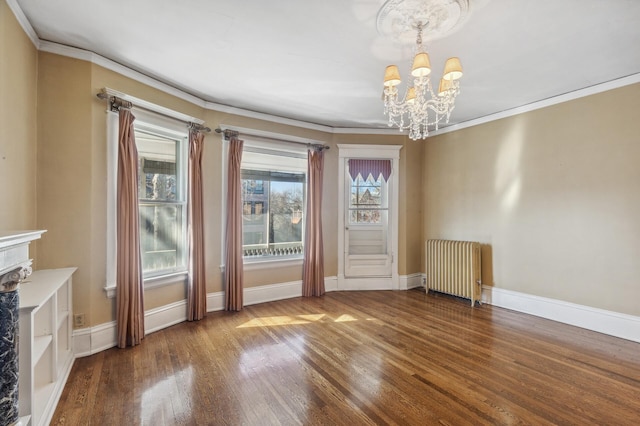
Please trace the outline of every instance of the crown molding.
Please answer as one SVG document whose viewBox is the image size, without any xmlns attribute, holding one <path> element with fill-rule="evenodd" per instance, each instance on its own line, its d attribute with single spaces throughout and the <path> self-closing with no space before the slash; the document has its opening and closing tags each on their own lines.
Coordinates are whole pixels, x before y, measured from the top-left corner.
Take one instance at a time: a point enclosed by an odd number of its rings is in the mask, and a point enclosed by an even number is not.
<svg viewBox="0 0 640 426">
<path fill-rule="evenodd" d="M 19 24 L 22 28 L 26 35 L 28 36 L 35 48 L 39 50 L 40 46 L 40 39 L 16 0 L 6 0 L 7 5 L 9 6 Z"/>
<path fill-rule="evenodd" d="M 196 96 L 90 51 L 39 39 L 35 31 L 21 9 L 16 0 L 5 0 L 21 26 L 34 45 L 38 50 L 86 61 L 118 73 L 124 76 L 201 107 L 205 109 L 312 130 L 335 134 L 403 135 L 407 136 L 407 132 L 400 132 L 396 129 L 380 128 L 352 128 L 327 126 L 239 108 L 206 101 Z M 640 82 L 640 72 L 628 76 L 574 91 L 518 107 L 444 127 L 436 131 L 431 131 L 428 138 L 439 135 L 456 131 L 550 106 Z"/>
<path fill-rule="evenodd" d="M 337 134 L 367 134 L 398 136 L 408 136 L 408 132 L 404 131 L 400 132 L 397 128 L 357 128 L 337 127 L 332 129 L 332 133 Z"/>
<path fill-rule="evenodd" d="M 615 89 L 638 83 L 640 83 L 640 73 L 636 73 L 631 75 L 570 92 L 518 107 L 492 114 L 476 119 L 463 122 L 442 128 L 437 131 L 431 131 L 429 137 L 452 132 L 497 120 L 529 112 L 569 101 Z"/>
<path fill-rule="evenodd" d="M 407 132 L 400 132 L 396 129 L 384 128 L 357 128 L 335 127 L 316 124 L 278 116 L 205 101 L 195 96 L 113 61 L 92 52 L 47 41 L 39 41 L 39 50 L 87 61 L 115 72 L 206 109 L 265 121 L 333 134 L 359 134 L 407 136 Z M 558 104 L 633 84 L 640 83 L 640 72 L 631 75 L 535 102 L 482 117 L 441 128 L 436 131 L 431 131 L 427 139 L 435 136 L 456 131 Z"/>
<path fill-rule="evenodd" d="M 49 41 L 41 40 L 39 50 L 89 62 L 115 72 L 129 78 L 196 105 L 205 108 L 205 101 L 197 97 L 130 68 L 90 51 L 78 48 L 68 46 Z"/>
<path fill-rule="evenodd" d="M 269 114 L 239 108 L 216 103 L 210 102 L 205 102 L 205 108 L 211 110 L 251 118 L 268 121 L 274 123 L 300 127 L 311 130 L 315 130 L 334 134 L 335 128 L 328 126 L 312 123 L 302 121 Z"/>
</svg>

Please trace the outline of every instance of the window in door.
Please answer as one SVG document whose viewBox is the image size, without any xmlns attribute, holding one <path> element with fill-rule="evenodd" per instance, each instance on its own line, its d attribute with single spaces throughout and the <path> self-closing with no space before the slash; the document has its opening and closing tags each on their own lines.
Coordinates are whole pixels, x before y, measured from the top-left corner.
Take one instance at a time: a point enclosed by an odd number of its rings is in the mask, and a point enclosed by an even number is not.
<svg viewBox="0 0 640 426">
<path fill-rule="evenodd" d="M 375 180 L 370 174 L 366 180 L 359 175 L 354 179 L 350 178 L 351 183 L 348 207 L 348 229 L 347 233 L 349 254 L 384 254 L 388 253 L 387 240 L 388 208 L 387 185 L 381 175 Z"/>
</svg>

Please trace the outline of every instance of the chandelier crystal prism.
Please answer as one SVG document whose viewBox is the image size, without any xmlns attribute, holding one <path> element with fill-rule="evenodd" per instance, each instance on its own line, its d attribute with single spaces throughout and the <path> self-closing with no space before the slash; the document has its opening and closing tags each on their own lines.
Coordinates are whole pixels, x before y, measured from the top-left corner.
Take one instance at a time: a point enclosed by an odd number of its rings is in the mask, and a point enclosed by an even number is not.
<svg viewBox="0 0 640 426">
<path fill-rule="evenodd" d="M 435 126 L 435 131 L 443 120 L 447 123 L 454 108 L 460 85 L 459 80 L 462 76 L 462 67 L 459 58 L 453 57 L 447 59 L 442 77 L 435 91 L 430 79 L 431 69 L 429 56 L 423 46 L 422 35 L 425 23 L 416 22 L 417 35 L 414 58 L 409 80 L 413 85 L 408 86 L 402 99 L 400 99 L 398 87 L 401 83 L 400 72 L 396 65 L 387 66 L 384 76 L 384 112 L 389 118 L 388 127 L 398 127 L 400 131 L 409 130 L 409 136 L 412 140 L 425 139 L 429 133 L 429 127 Z"/>
</svg>

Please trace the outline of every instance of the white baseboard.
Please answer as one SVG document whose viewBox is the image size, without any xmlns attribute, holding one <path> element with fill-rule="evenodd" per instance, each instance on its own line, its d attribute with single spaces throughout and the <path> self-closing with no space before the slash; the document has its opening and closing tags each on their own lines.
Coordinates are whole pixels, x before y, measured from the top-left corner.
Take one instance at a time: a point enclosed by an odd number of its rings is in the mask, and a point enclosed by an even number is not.
<svg viewBox="0 0 640 426">
<path fill-rule="evenodd" d="M 337 291 L 338 289 L 338 280 L 337 276 L 333 276 L 331 277 L 325 277 L 325 290 L 326 292 L 330 292 Z"/>
<path fill-rule="evenodd" d="M 621 338 L 633 341 L 640 342 L 640 317 L 605 310 L 567 302 L 494 287 L 483 286 L 482 302 L 488 304 L 505 308 L 520 312 L 529 314 Z"/>
<path fill-rule="evenodd" d="M 633 316 L 528 294 L 493 287 L 483 286 L 482 302 L 488 304 L 526 313 L 633 341 L 640 342 L 640 317 Z M 116 322 L 111 322 L 88 328 L 74 330 L 73 335 L 75 357 L 88 356 L 116 346 Z M 244 290 L 244 302 L 245 306 L 272 301 L 300 297 L 302 285 L 301 281 L 289 282 L 248 288 Z M 146 335 L 173 325 L 186 321 L 186 301 L 183 300 L 145 312 L 145 323 Z M 207 294 L 207 312 L 224 310 L 224 291 Z M 422 286 L 423 274 L 418 273 L 399 277 L 400 289 L 405 290 Z M 325 290 L 329 292 L 338 291 L 338 277 L 325 277 Z"/>
<path fill-rule="evenodd" d="M 73 335 L 75 357 L 81 357 L 88 356 L 113 347 L 117 345 L 116 321 L 111 322 L 88 328 L 74 330 Z M 248 288 L 244 289 L 244 306 L 302 296 L 302 281 L 289 282 Z M 149 334 L 179 323 L 186 321 L 186 299 L 174 303 L 149 310 L 145 312 L 145 334 Z M 224 292 L 217 292 L 207 294 L 207 312 L 224 310 Z M 325 277 L 325 290 L 328 292 L 337 290 L 337 277 Z"/>
<path fill-rule="evenodd" d="M 116 322 L 112 321 L 97 326 L 83 329 L 77 329 L 73 331 L 74 349 L 75 357 L 82 357 L 91 355 L 113 347 L 117 345 L 117 339 Z M 179 323 L 186 321 L 186 300 L 182 300 L 174 303 L 149 310 L 145 312 L 145 334 L 149 334 Z"/>
<path fill-rule="evenodd" d="M 244 291 L 244 306 L 262 303 L 302 296 L 302 280 L 290 282 L 274 284 L 247 288 Z"/>
<path fill-rule="evenodd" d="M 149 334 L 182 322 L 187 320 L 187 300 L 182 300 L 174 303 L 150 310 L 145 312 L 145 334 Z"/>
<path fill-rule="evenodd" d="M 82 329 L 77 329 L 73 331 L 74 349 L 75 358 L 92 355 L 115 346 L 117 341 L 116 324 L 115 320 L 107 323 L 101 324 L 93 327 Z"/>
<path fill-rule="evenodd" d="M 423 274 L 419 273 L 404 276 L 400 276 L 399 279 L 400 290 L 406 290 L 414 288 L 422 287 L 422 278 Z"/>
</svg>

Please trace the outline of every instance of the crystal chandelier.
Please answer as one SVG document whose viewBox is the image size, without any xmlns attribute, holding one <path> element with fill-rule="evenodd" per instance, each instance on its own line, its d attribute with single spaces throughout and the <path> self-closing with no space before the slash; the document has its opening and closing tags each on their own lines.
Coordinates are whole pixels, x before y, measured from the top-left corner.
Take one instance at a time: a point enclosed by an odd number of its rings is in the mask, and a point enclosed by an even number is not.
<svg viewBox="0 0 640 426">
<path fill-rule="evenodd" d="M 422 44 L 423 23 L 416 22 L 417 36 L 415 51 L 410 79 L 413 78 L 413 85 L 407 87 L 403 100 L 398 98 L 398 86 L 401 82 L 400 74 L 397 65 L 391 65 L 386 68 L 384 78 L 384 113 L 389 116 L 388 127 L 398 127 L 400 131 L 409 130 L 409 137 L 413 140 L 423 139 L 428 136 L 429 126 L 435 126 L 436 131 L 443 118 L 447 124 L 454 108 L 456 97 L 459 93 L 459 80 L 462 76 L 462 68 L 459 58 L 455 57 L 450 58 L 446 61 L 443 75 L 435 92 L 430 79 L 431 68 L 429 57 Z"/>
</svg>

